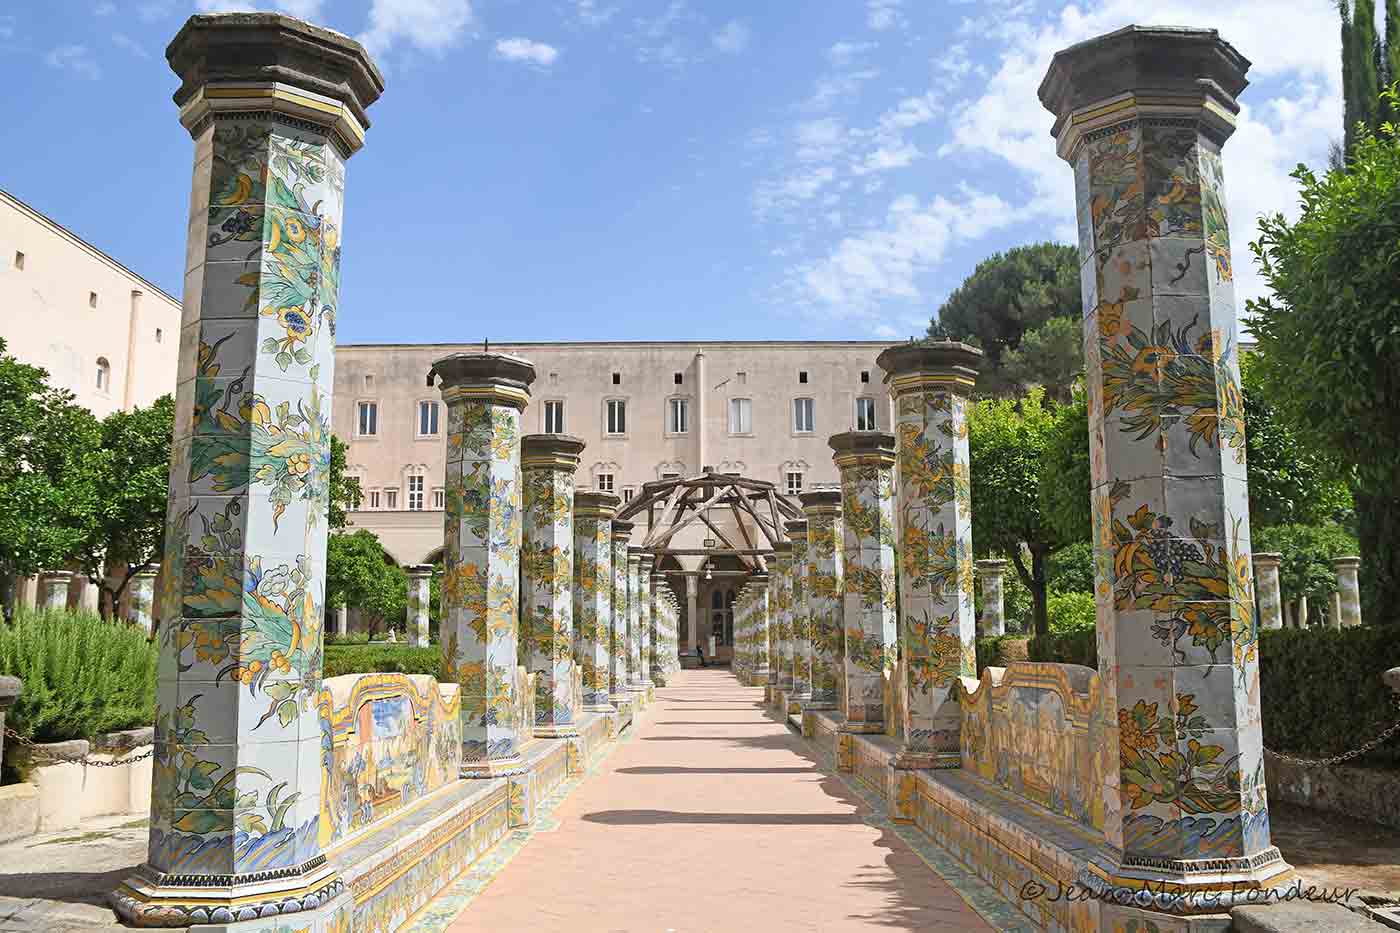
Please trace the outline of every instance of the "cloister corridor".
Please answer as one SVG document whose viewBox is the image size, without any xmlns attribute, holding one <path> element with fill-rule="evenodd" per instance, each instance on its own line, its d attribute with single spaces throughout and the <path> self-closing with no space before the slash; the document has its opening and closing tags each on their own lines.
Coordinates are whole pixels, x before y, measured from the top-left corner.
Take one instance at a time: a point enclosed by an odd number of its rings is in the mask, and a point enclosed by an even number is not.
<svg viewBox="0 0 1400 933">
<path fill-rule="evenodd" d="M 813 746 L 763 710 L 763 689 L 742 687 L 726 667 L 678 671 L 643 713 L 637 733 L 619 746 L 553 813 L 558 827 L 536 833 L 449 927 L 456 933 L 480 931 L 726 931 L 989 930 L 994 929 L 834 772 L 834 764 L 815 759 Z"/>
</svg>

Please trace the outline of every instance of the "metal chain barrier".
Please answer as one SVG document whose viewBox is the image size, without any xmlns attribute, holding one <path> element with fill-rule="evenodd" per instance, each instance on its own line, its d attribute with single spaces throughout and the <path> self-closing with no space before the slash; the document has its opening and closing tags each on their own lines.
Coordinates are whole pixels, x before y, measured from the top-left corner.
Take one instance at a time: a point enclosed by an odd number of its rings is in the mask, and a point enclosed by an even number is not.
<svg viewBox="0 0 1400 933">
<path fill-rule="evenodd" d="M 42 762 L 54 764 L 63 763 L 79 763 L 96 767 L 117 767 L 144 760 L 153 756 L 154 748 L 137 756 L 108 761 L 95 759 L 85 755 L 68 756 L 55 754 L 42 749 L 31 740 L 6 726 L 4 732 L 7 739 L 12 739 L 29 749 L 30 753 Z"/>
<path fill-rule="evenodd" d="M 1354 749 L 1330 758 L 1314 759 L 1302 758 L 1265 748 L 1269 753 L 1282 760 L 1301 766 L 1329 766 L 1343 763 L 1358 757 L 1375 749 L 1400 731 L 1400 721 L 1397 721 L 1373 739 Z M 1396 696 L 1396 704 L 1400 707 L 1400 696 Z"/>
</svg>

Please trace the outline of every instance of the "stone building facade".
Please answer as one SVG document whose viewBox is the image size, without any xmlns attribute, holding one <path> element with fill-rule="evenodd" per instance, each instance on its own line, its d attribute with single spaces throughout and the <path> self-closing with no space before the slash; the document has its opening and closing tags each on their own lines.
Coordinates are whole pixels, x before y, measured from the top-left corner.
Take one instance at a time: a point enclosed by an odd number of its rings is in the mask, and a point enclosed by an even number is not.
<svg viewBox="0 0 1400 933">
<path fill-rule="evenodd" d="M 677 341 L 673 342 L 568 342 L 491 344 L 489 350 L 528 358 L 539 372 L 531 401 L 522 418 L 523 433 L 567 433 L 586 442 L 576 480 L 578 488 L 612 492 L 627 504 L 647 482 L 699 474 L 706 468 L 774 483 L 780 493 L 792 496 L 839 480 L 826 440 L 832 434 L 853 430 L 890 430 L 890 397 L 874 358 L 888 341 L 760 341 L 738 342 Z M 359 479 L 366 498 L 351 522 L 376 534 L 401 564 L 436 560 L 442 547 L 446 411 L 439 389 L 427 387 L 425 376 L 435 361 L 456 352 L 480 351 L 481 345 L 340 345 L 336 352 L 333 429 L 348 445 L 347 471 Z"/>
</svg>

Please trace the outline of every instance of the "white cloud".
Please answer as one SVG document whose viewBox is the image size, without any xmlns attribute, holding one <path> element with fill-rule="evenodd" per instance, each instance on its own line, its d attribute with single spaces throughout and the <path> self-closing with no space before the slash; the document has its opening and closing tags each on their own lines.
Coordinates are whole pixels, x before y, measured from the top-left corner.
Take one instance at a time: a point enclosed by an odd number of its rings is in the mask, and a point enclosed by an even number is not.
<svg viewBox="0 0 1400 933">
<path fill-rule="evenodd" d="M 872 30 L 882 31 L 903 25 L 904 21 L 900 8 L 903 0 L 867 0 L 866 6 L 867 14 L 867 24 Z"/>
<path fill-rule="evenodd" d="M 141 58 L 150 58 L 150 53 L 135 40 L 123 33 L 113 33 L 112 40 L 115 45 Z"/>
<path fill-rule="evenodd" d="M 441 52 L 455 44 L 475 21 L 470 0 L 371 0 L 368 29 L 358 38 L 372 54 L 382 54 L 401 41 L 430 52 Z M 319 2 L 319 0 L 303 0 L 303 2 Z"/>
<path fill-rule="evenodd" d="M 738 20 L 731 20 L 712 37 L 712 43 L 718 51 L 728 54 L 739 54 L 747 48 L 751 40 L 751 30 L 746 24 Z"/>
<path fill-rule="evenodd" d="M 864 84 L 879 76 L 880 72 L 876 68 L 837 72 L 823 76 L 817 80 L 813 93 L 805 103 L 806 109 L 820 111 L 829 109 L 842 100 L 855 95 Z"/>
<path fill-rule="evenodd" d="M 557 59 L 559 52 L 554 46 L 519 37 L 499 40 L 495 44 L 495 55 L 507 61 L 521 63 L 543 68 L 549 67 Z"/>
<path fill-rule="evenodd" d="M 575 0 L 575 12 L 579 21 L 588 26 L 593 27 L 604 25 L 616 15 L 620 8 L 613 6 L 600 7 L 595 0 Z"/>
<path fill-rule="evenodd" d="M 917 198 L 905 194 L 890 203 L 883 225 L 842 239 L 824 259 L 797 267 L 789 284 L 796 297 L 804 303 L 822 305 L 840 315 L 869 315 L 880 301 L 888 299 L 916 300 L 922 297 L 916 281 L 923 270 L 939 262 L 954 243 L 978 238 L 1018 220 L 1017 212 L 1002 198 L 964 187 L 955 201 L 938 195 L 921 207 Z"/>
<path fill-rule="evenodd" d="M 831 46 L 827 53 L 827 58 L 833 66 L 844 67 L 850 64 L 859 56 L 875 47 L 875 43 L 865 42 L 838 41 Z"/>
<path fill-rule="evenodd" d="M 1154 23 L 1209 23 L 1255 63 L 1250 77 L 1284 79 L 1273 98 L 1260 101 L 1244 91 L 1237 133 L 1224 149 L 1227 204 L 1232 218 L 1238 307 L 1264 291 L 1245 245 L 1257 237 L 1257 215 L 1263 211 L 1290 210 L 1296 201 L 1296 184 L 1287 176 L 1299 161 L 1323 165 L 1330 140 L 1340 135 L 1339 41 L 1335 8 L 1330 0 L 1299 0 L 1289 5 L 1289 29 L 1260 29 L 1261 24 L 1275 21 L 1279 10 L 1274 0 L 1245 0 L 1226 8 L 1211 0 L 1166 0 L 1152 9 Z M 941 154 L 960 152 L 1003 159 L 1030 187 L 1026 211 L 1052 220 L 1051 234 L 1074 240 L 1074 194 L 1071 170 L 1056 155 L 1048 132 L 1054 118 L 1040 106 L 1036 91 L 1056 50 L 1140 20 L 1141 6 L 1132 0 L 1111 0 L 1089 14 L 1072 5 L 1040 23 L 1014 19 L 1003 21 L 996 64 L 982 95 L 957 107 L 952 122 L 952 141 Z"/>
<path fill-rule="evenodd" d="M 963 41 L 950 46 L 940 55 L 935 60 L 935 68 L 954 82 L 959 81 L 975 70 L 975 66 L 968 54 L 967 44 Z"/>
<path fill-rule="evenodd" d="M 100 77 L 101 71 L 86 46 L 79 44 L 71 44 L 54 48 L 44 56 L 44 60 L 47 65 L 58 69 L 68 71 L 81 78 L 94 80 Z"/>
<path fill-rule="evenodd" d="M 686 0 L 671 0 L 662 13 L 653 18 L 639 18 L 634 21 L 635 31 L 631 38 L 635 46 L 638 60 L 645 64 L 658 64 L 675 69 L 689 63 L 691 56 L 684 44 L 675 34 L 676 27 L 684 21 L 695 18 Z"/>
<path fill-rule="evenodd" d="M 756 189 L 753 200 L 755 212 L 761 217 L 766 217 L 792 208 L 815 198 L 835 177 L 835 171 L 828 166 L 798 170 L 778 180 L 763 181 Z"/>
<path fill-rule="evenodd" d="M 853 174 L 859 177 L 879 172 L 906 167 L 924 155 L 917 146 L 907 142 L 903 142 L 892 146 L 880 146 L 864 155 L 851 169 Z"/>
</svg>

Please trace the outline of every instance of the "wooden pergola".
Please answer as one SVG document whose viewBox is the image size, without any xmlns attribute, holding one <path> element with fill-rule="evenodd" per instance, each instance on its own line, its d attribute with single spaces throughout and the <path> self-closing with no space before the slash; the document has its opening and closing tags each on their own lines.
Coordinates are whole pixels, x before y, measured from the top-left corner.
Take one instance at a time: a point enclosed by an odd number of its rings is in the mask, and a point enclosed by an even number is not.
<svg viewBox="0 0 1400 933">
<path fill-rule="evenodd" d="M 772 554 L 778 542 L 787 540 L 784 522 L 804 517 L 801 509 L 788 498 L 780 494 L 773 483 L 707 470 L 698 476 L 669 479 L 644 484 L 641 494 L 625 505 L 616 517 L 629 521 L 645 512 L 649 531 L 639 546 L 660 556 L 664 554 L 714 557 L 728 555 L 736 557 L 752 572 L 766 568 L 765 557 Z M 716 547 L 694 548 L 672 548 L 671 543 L 680 532 L 696 524 L 703 525 L 716 543 Z M 716 514 L 732 518 L 733 527 L 726 530 L 714 519 Z"/>
</svg>

